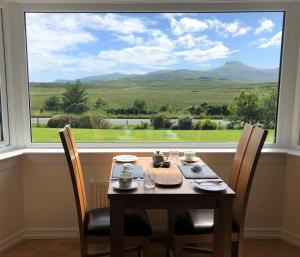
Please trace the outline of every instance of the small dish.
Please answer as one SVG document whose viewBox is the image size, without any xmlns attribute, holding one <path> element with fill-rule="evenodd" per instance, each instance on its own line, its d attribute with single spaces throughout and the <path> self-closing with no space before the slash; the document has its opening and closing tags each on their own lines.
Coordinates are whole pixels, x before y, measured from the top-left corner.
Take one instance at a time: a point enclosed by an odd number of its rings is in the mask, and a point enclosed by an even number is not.
<svg viewBox="0 0 300 257">
<path fill-rule="evenodd" d="M 137 158 L 139 157 L 132 155 L 117 155 L 119 156 L 115 156 L 114 159 L 115 161 L 125 163 L 134 162 L 139 159 Z"/>
<path fill-rule="evenodd" d="M 221 182 L 213 181 L 207 181 L 203 182 L 193 182 L 192 185 L 194 188 L 199 189 L 206 191 L 213 192 L 219 192 L 224 190 L 228 188 L 228 187 L 225 183 Z"/>
<path fill-rule="evenodd" d="M 138 188 L 138 182 L 137 184 L 134 180 L 129 187 L 120 187 L 119 181 L 116 181 L 112 183 L 113 188 L 121 191 L 128 191 L 133 190 Z"/>
</svg>

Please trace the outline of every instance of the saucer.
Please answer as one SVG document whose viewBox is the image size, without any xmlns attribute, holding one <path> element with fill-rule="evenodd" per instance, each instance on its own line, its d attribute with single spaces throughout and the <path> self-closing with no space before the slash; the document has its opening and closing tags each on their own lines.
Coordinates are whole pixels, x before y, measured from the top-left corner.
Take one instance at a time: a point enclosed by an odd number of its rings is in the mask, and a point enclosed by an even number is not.
<svg viewBox="0 0 300 257">
<path fill-rule="evenodd" d="M 134 180 L 129 187 L 123 188 L 125 187 L 120 187 L 119 181 L 116 181 L 112 183 L 113 188 L 121 191 L 128 191 L 138 188 L 138 185 Z"/>
<path fill-rule="evenodd" d="M 193 182 L 192 185 L 194 188 L 199 189 L 206 191 L 213 192 L 218 192 L 223 191 L 229 187 L 225 184 L 225 183 L 217 181 L 204 181 L 206 182 L 201 182 L 199 183 Z"/>
<path fill-rule="evenodd" d="M 131 155 L 117 155 L 119 156 L 115 156 L 114 159 L 115 161 L 125 163 L 135 162 L 138 158 L 137 156 Z"/>
<path fill-rule="evenodd" d="M 200 161 L 200 158 L 195 156 L 194 158 L 193 156 L 193 159 L 186 160 L 184 156 L 183 156 L 179 158 L 180 160 L 186 162 L 190 162 L 191 163 Z"/>
</svg>

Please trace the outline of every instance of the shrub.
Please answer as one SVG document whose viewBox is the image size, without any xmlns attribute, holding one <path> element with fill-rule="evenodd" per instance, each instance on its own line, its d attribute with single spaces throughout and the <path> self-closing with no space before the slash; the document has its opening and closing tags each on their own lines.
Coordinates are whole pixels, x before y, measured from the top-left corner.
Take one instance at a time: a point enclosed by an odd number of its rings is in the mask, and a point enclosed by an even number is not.
<svg viewBox="0 0 300 257">
<path fill-rule="evenodd" d="M 45 101 L 43 108 L 43 110 L 48 111 L 56 111 L 56 112 L 60 110 L 61 106 L 61 102 L 59 98 L 57 96 L 53 96 L 49 98 Z"/>
<path fill-rule="evenodd" d="M 207 120 L 202 120 L 197 123 L 194 128 L 198 130 L 216 130 L 218 128 L 218 124 L 215 122 L 211 120 L 205 119 Z"/>
<path fill-rule="evenodd" d="M 141 122 L 141 124 L 135 126 L 134 129 L 149 129 L 149 123 L 147 122 Z"/>
<path fill-rule="evenodd" d="M 158 116 L 153 116 L 150 120 L 152 125 L 154 128 L 155 129 L 161 129 L 165 128 L 165 119 L 163 115 L 156 115 Z"/>
<path fill-rule="evenodd" d="M 193 120 L 191 116 L 185 116 L 180 118 L 179 117 L 178 124 L 178 128 L 182 130 L 191 130 L 193 126 Z"/>
<path fill-rule="evenodd" d="M 70 115 L 61 115 L 63 116 L 58 116 L 53 118 L 48 121 L 47 126 L 47 127 L 52 128 L 61 128 L 68 124 L 69 124 L 74 128 L 92 128 L 105 129 L 110 127 L 110 123 L 107 121 L 98 117 L 91 115 L 80 116 Z"/>
<path fill-rule="evenodd" d="M 65 116 L 60 116 L 52 118 L 47 122 L 47 127 L 52 128 L 63 128 L 65 125 L 70 124 L 70 116 L 64 115 Z"/>
<path fill-rule="evenodd" d="M 201 122 L 202 130 L 213 130 L 217 129 L 218 125 L 216 122 L 209 120 L 204 120 Z"/>
</svg>

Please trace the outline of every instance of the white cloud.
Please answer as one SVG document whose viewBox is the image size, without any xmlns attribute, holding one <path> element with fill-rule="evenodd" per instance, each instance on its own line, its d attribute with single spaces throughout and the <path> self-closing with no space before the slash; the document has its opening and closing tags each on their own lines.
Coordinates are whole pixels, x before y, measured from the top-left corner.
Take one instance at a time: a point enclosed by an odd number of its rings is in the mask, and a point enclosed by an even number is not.
<svg viewBox="0 0 300 257">
<path fill-rule="evenodd" d="M 261 20 L 260 21 L 260 26 L 255 29 L 255 34 L 257 35 L 263 32 L 272 32 L 273 28 L 274 28 L 274 24 L 272 20 L 264 18 Z"/>
<path fill-rule="evenodd" d="M 188 33 L 195 33 L 202 32 L 209 29 L 214 30 L 224 37 L 232 36 L 235 37 L 244 35 L 250 31 L 252 27 L 244 25 L 238 21 L 231 22 L 227 23 L 222 21 L 215 18 L 211 19 L 206 19 L 202 20 L 194 18 L 187 17 L 183 17 L 176 15 L 168 15 L 166 16 L 170 21 L 170 23 L 173 34 L 179 36 Z M 176 17 L 180 17 L 177 21 Z"/>
<path fill-rule="evenodd" d="M 235 50 L 237 51 L 232 51 L 221 43 L 220 43 L 215 46 L 207 49 L 200 49 L 196 48 L 191 50 L 181 51 L 177 52 L 176 55 L 184 58 L 184 60 L 194 63 L 200 63 L 207 62 L 212 60 L 221 59 L 227 58 L 230 55 L 239 51 Z"/>
<path fill-rule="evenodd" d="M 251 43 L 250 45 L 257 45 L 259 49 L 260 48 L 266 48 L 274 46 L 276 47 L 281 46 L 282 34 L 282 32 L 280 31 L 272 37 L 270 38 L 261 38 Z"/>
<path fill-rule="evenodd" d="M 207 24 L 208 22 L 210 28 L 213 29 L 215 29 L 216 32 L 225 37 L 227 37 L 230 35 L 234 37 L 245 35 L 247 33 L 251 30 L 251 27 L 249 26 L 245 26 L 238 21 L 231 22 L 229 23 L 223 22 L 215 18 L 213 19 L 211 19 L 207 20 Z"/>
<path fill-rule="evenodd" d="M 189 33 L 200 32 L 205 30 L 208 29 L 208 24 L 205 22 L 197 19 L 185 17 L 178 20 L 177 20 L 174 18 L 171 19 L 171 28 L 174 34 L 177 35 L 181 35 L 185 33 Z"/>
<path fill-rule="evenodd" d="M 195 47 L 203 49 L 210 48 L 208 47 L 214 46 L 220 42 L 216 41 L 211 41 L 206 34 L 198 37 L 194 36 L 191 34 L 186 34 L 184 35 L 179 37 L 176 41 L 176 43 L 180 46 L 188 48 L 192 48 Z"/>
</svg>

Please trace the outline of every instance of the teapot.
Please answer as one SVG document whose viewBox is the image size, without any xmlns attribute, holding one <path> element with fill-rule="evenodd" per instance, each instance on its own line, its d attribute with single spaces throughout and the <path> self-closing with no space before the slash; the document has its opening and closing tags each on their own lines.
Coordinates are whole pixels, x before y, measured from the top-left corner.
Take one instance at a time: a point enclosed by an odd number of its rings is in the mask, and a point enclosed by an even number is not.
<svg viewBox="0 0 300 257">
<path fill-rule="evenodd" d="M 155 164 L 159 164 L 165 161 L 165 158 L 163 153 L 159 151 L 156 151 L 153 155 L 152 160 L 153 158 L 153 163 Z"/>
<path fill-rule="evenodd" d="M 119 186 L 122 188 L 129 188 L 131 186 L 133 179 L 133 165 L 129 163 L 127 163 L 123 165 L 123 168 L 120 174 L 118 179 L 119 183 Z"/>
</svg>

